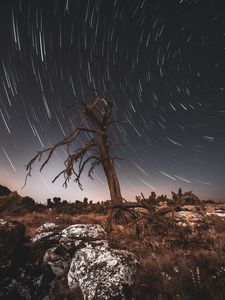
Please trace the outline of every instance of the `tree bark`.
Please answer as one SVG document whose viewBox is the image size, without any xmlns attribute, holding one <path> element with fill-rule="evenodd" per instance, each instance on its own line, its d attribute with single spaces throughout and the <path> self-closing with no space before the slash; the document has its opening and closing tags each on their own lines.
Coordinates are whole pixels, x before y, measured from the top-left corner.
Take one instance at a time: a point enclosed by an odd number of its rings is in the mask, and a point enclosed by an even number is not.
<svg viewBox="0 0 225 300">
<path fill-rule="evenodd" d="M 115 170 L 115 168 L 113 163 L 110 158 L 105 165 L 103 164 L 104 167 L 104 171 L 106 175 L 108 184 L 109 187 L 112 204 L 117 204 L 122 203 L 122 197 L 119 183 Z"/>
<path fill-rule="evenodd" d="M 108 146 L 107 145 L 107 136 L 105 131 L 104 129 L 98 132 L 98 145 L 99 151 L 102 161 L 103 168 L 106 176 L 109 189 L 110 193 L 111 201 L 113 205 L 123 203 L 122 198 L 120 186 L 118 178 L 116 174 L 115 168 L 114 165 L 113 160 L 110 155 Z"/>
</svg>

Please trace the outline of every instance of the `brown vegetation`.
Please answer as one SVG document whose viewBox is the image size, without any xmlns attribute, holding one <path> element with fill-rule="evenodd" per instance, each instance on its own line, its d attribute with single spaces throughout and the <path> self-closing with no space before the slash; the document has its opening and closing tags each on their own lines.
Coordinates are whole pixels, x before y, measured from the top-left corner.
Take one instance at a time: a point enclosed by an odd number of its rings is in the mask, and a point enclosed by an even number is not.
<svg viewBox="0 0 225 300">
<path fill-rule="evenodd" d="M 138 197 L 132 208 L 135 214 L 132 222 L 129 212 L 127 222 L 122 224 L 113 223 L 113 229 L 109 234 L 110 247 L 131 251 L 139 257 L 141 264 L 141 268 L 137 284 L 135 300 L 151 299 L 156 300 L 211 299 L 220 300 L 225 299 L 225 219 L 208 213 L 215 210 L 225 211 L 225 205 L 212 203 L 202 205 L 197 198 L 183 197 L 181 189 L 177 194 L 173 193 L 172 200 L 164 196 L 157 197 L 154 193 L 148 198 Z M 94 204 L 86 199 L 71 204 L 54 198 L 45 206 L 40 207 L 35 211 L 19 215 L 14 214 L 13 218 L 25 224 L 28 236 L 33 236 L 37 227 L 46 222 L 54 222 L 63 228 L 71 224 L 80 223 L 97 223 L 107 228 L 108 209 L 112 207 L 110 202 Z M 65 299 L 83 299 L 78 291 L 69 291 L 65 282 L 55 288 L 56 294 Z M 198 222 L 191 225 L 191 221 L 184 226 L 177 221 L 176 217 L 179 212 L 194 214 L 200 212 L 202 219 Z M 12 214 L 7 215 L 6 211 L 0 216 L 6 219 L 12 219 Z M 169 213 L 157 214 L 157 212 L 164 211 L 167 209 Z M 144 217 L 147 212 L 151 214 L 152 218 Z M 186 199 L 181 206 L 181 199 Z M 147 205 L 147 209 L 142 208 Z M 137 215 L 141 217 L 137 220 Z"/>
<path fill-rule="evenodd" d="M 225 295 L 225 235 L 218 226 L 213 226 L 205 231 L 194 231 L 190 228 L 181 228 L 173 224 L 172 220 L 168 219 L 161 223 L 152 225 L 146 222 L 141 225 L 139 238 L 136 233 L 136 226 L 118 225 L 114 225 L 113 230 L 110 234 L 110 243 L 111 247 L 127 250 L 136 254 L 139 258 L 141 262 L 141 268 L 136 290 L 136 300 L 153 299 L 157 300 L 178 299 L 194 299 L 199 300 L 204 299 L 224 299 Z M 28 229 L 28 235 L 34 235 L 35 229 L 46 221 L 52 221 L 65 228 L 68 224 L 80 223 L 97 223 L 105 227 L 107 222 L 107 216 L 105 215 L 91 213 L 82 215 L 70 216 L 63 214 L 59 215 L 51 210 L 40 213 L 28 214 L 15 218 L 24 223 Z M 76 299 L 82 299 L 80 294 L 78 297 L 78 291 L 69 291 L 66 287 L 66 282 L 60 286 L 55 287 L 57 294 L 62 296 L 66 299 L 72 299 L 72 297 L 77 297 Z"/>
</svg>

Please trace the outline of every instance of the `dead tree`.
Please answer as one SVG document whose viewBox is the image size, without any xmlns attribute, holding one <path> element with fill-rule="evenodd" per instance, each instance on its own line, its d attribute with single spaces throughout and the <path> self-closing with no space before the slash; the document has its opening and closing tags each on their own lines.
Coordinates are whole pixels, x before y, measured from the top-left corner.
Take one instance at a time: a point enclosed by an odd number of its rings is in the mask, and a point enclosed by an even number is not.
<svg viewBox="0 0 225 300">
<path fill-rule="evenodd" d="M 122 123 L 117 120 L 110 120 L 113 107 L 112 101 L 100 97 L 98 97 L 87 103 L 76 102 L 79 107 L 79 113 L 78 113 L 80 125 L 72 129 L 70 133 L 62 140 L 50 147 L 40 151 L 31 159 L 26 168 L 28 172 L 26 177 L 25 184 L 26 184 L 27 179 L 31 174 L 33 163 L 37 160 L 41 160 L 44 153 L 48 155 L 41 166 L 40 171 L 45 167 L 56 150 L 61 147 L 66 146 L 68 151 L 68 155 L 64 163 L 65 167 L 53 180 L 53 182 L 62 175 L 64 178 L 64 186 L 66 187 L 69 180 L 74 176 L 74 180 L 79 186 L 82 189 L 80 178 L 84 170 L 88 165 L 88 176 L 93 179 L 92 175 L 95 168 L 100 165 L 102 166 L 106 177 L 110 193 L 112 205 L 120 204 L 123 201 L 119 182 L 116 172 L 114 163 L 115 157 L 111 156 L 109 138 L 109 127 L 116 123 Z M 77 148 L 71 152 L 70 149 L 71 144 L 78 140 L 83 133 L 90 138 L 84 146 Z"/>
<path fill-rule="evenodd" d="M 174 199 L 174 195 L 177 195 L 176 200 L 172 205 L 161 208 L 158 207 L 158 204 L 148 200 L 151 198 L 147 199 L 142 195 L 143 199 L 142 199 L 137 202 L 131 202 L 116 204 L 111 206 L 111 210 L 117 210 L 124 215 L 126 212 L 131 216 L 130 221 L 133 217 L 133 220 L 127 225 L 137 224 L 144 219 L 148 220 L 151 224 L 160 218 L 170 213 L 172 214 L 172 219 L 174 219 L 174 213 L 176 209 L 181 207 L 186 204 L 187 200 L 191 200 L 195 202 L 195 206 L 207 217 L 205 212 L 206 210 L 204 205 L 200 199 L 196 195 L 191 192 L 182 193 L 180 188 L 177 194 L 173 192 L 172 193 Z"/>
</svg>

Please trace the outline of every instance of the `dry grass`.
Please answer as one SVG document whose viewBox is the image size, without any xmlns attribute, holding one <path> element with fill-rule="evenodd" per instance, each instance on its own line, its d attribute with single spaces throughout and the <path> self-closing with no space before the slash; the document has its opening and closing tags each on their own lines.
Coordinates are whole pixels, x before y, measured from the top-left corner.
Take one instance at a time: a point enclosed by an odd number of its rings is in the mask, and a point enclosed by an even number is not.
<svg viewBox="0 0 225 300">
<path fill-rule="evenodd" d="M 225 255 L 219 257 L 217 253 L 201 250 L 189 254 L 184 251 L 178 251 L 167 253 L 164 255 L 150 255 L 144 259 L 141 260 L 141 269 L 138 289 L 137 294 L 138 295 L 137 299 L 197 299 L 225 299 L 225 265 L 224 267 Z"/>
<path fill-rule="evenodd" d="M 13 216 L 15 217 L 9 216 L 4 216 L 4 219 L 12 220 L 16 220 L 25 224 L 26 226 L 26 232 L 28 236 L 32 236 L 34 235 L 37 228 L 47 222 L 53 222 L 57 224 L 65 227 L 74 224 L 74 217 L 70 216 L 71 215 L 61 214 L 62 215 L 57 214 L 53 211 L 51 209 L 47 209 L 41 212 L 36 212 L 30 213 L 20 216 Z"/>
<path fill-rule="evenodd" d="M 76 223 L 85 224 L 98 224 L 102 226 L 104 228 L 106 228 L 107 219 L 107 215 L 102 215 L 91 213 L 88 214 L 78 215 L 74 217 L 75 224 Z"/>
<path fill-rule="evenodd" d="M 109 237 L 110 246 L 116 248 L 128 250 L 136 254 L 140 258 L 141 266 L 136 291 L 135 300 L 201 300 L 220 300 L 225 299 L 225 225 L 223 221 L 216 219 L 216 222 L 208 230 L 191 230 L 188 228 L 177 228 L 170 220 L 166 220 L 153 226 L 144 222 L 140 225 L 139 232 L 139 236 L 137 236 L 137 229 L 134 225 L 130 226 L 126 225 L 114 225 Z M 54 222 L 62 227 L 77 223 L 90 223 L 99 224 L 106 228 L 106 224 L 107 216 L 93 213 L 71 216 L 64 214 L 59 214 L 49 209 L 40 213 L 38 212 L 14 218 L 24 223 L 27 227 L 27 234 L 33 236 L 36 228 L 46 222 Z M 83 299 L 79 294 L 68 290 L 65 285 L 55 287 L 58 299 Z"/>
<path fill-rule="evenodd" d="M 64 228 L 70 225 L 79 223 L 84 224 L 92 223 L 93 224 L 99 224 L 105 228 L 106 226 L 106 220 L 107 216 L 105 215 L 100 215 L 91 213 L 89 214 L 85 214 L 72 216 L 64 213 L 59 214 L 54 211 L 55 210 L 50 209 L 46 209 L 41 212 L 36 212 L 25 214 L 21 216 L 13 216 L 4 215 L 3 218 L 7 220 L 16 220 L 25 224 L 26 226 L 26 232 L 28 236 L 34 236 L 37 228 L 47 222 L 52 222 L 60 226 L 60 228 Z"/>
<path fill-rule="evenodd" d="M 225 230 L 221 230 L 224 225 L 224 221 L 220 220 L 219 227 L 216 223 L 206 230 L 192 230 L 188 228 L 179 228 L 168 223 L 167 229 L 163 229 L 159 223 L 159 228 L 142 224 L 142 235 L 141 239 L 137 239 L 135 227 L 129 226 L 115 225 L 114 230 L 110 236 L 110 242 L 112 247 L 124 249 L 133 252 L 139 257 L 141 264 L 139 280 L 136 290 L 136 299 L 139 300 L 179 300 L 183 299 L 192 300 L 220 300 L 225 299 Z"/>
</svg>

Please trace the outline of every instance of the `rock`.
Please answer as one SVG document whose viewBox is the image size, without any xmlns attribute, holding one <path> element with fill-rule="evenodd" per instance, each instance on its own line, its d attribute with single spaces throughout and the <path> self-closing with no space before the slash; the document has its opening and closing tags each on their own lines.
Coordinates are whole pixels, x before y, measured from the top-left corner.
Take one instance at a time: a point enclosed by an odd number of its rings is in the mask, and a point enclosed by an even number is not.
<svg viewBox="0 0 225 300">
<path fill-rule="evenodd" d="M 23 244 L 26 240 L 25 233 L 25 226 L 17 221 L 8 221 L 0 220 L 0 299 L 16 299 L 21 300 L 40 299 L 46 299 L 51 300 L 58 299 L 56 294 L 60 287 L 67 289 L 67 281 L 71 288 L 76 287 L 81 289 L 85 299 L 119 299 L 127 294 L 132 295 L 132 287 L 134 286 L 139 264 L 137 260 L 133 254 L 123 250 L 110 249 L 107 238 L 107 234 L 101 226 L 96 224 L 76 224 L 61 230 L 53 223 L 45 223 L 37 229 L 37 233 L 32 240 L 32 244 Z M 133 296 L 128 296 L 129 300 Z"/>
<path fill-rule="evenodd" d="M 32 238 L 32 242 L 35 243 L 40 242 L 45 243 L 49 245 L 50 244 L 58 243 L 59 240 L 61 236 L 61 232 L 58 228 L 58 226 L 54 223 L 46 223 L 36 229 L 37 234 Z M 47 248 L 45 247 L 47 249 L 51 248 L 51 246 L 47 246 Z"/>
<path fill-rule="evenodd" d="M 37 234 L 31 239 L 33 244 L 33 247 L 34 251 L 39 258 L 42 259 L 47 250 L 60 245 L 59 241 L 61 237 L 61 230 L 59 230 L 57 226 L 53 223 L 45 223 L 37 229 Z"/>
<path fill-rule="evenodd" d="M 24 284 L 22 284 L 15 279 L 10 280 L 12 281 L 7 280 L 4 282 L 4 286 L 1 291 L 0 294 L 0 299 L 15 300 L 13 299 L 20 300 L 32 300 L 30 289 L 29 287 Z"/>
<path fill-rule="evenodd" d="M 76 240 L 98 240 L 107 239 L 107 234 L 101 226 L 97 224 L 75 224 L 68 227 L 62 231 L 62 238 L 64 238 Z"/>
<path fill-rule="evenodd" d="M 211 213 L 211 215 L 217 216 L 223 219 L 225 219 L 225 210 L 219 209 L 214 209 Z"/>
<path fill-rule="evenodd" d="M 31 300 L 33 299 L 40 300 L 47 296 L 56 277 L 50 264 L 43 262 L 43 254 L 40 258 L 39 252 L 41 247 L 44 248 L 52 245 L 52 241 L 48 241 L 48 237 L 43 237 L 31 245 L 24 243 L 28 241 L 25 236 L 25 228 L 24 224 L 14 221 L 8 221 L 0 220 L 0 299 L 7 300 Z M 58 239 L 60 238 L 59 231 L 58 232 Z M 56 254 L 61 255 L 57 251 Z M 69 268 L 69 264 L 67 268 L 67 272 Z"/>
<path fill-rule="evenodd" d="M 174 218 L 177 223 L 178 226 L 185 227 L 189 227 L 195 229 L 208 229 L 209 224 L 208 223 L 208 219 L 206 218 L 206 214 L 196 211 L 191 210 L 187 211 L 181 210 L 183 211 L 176 212 L 175 214 L 175 218 Z"/>
<path fill-rule="evenodd" d="M 32 299 L 40 300 L 48 294 L 55 277 L 50 267 L 40 261 L 36 261 L 34 262 L 28 262 L 24 267 L 14 271 L 13 275 L 7 278 L 7 280 L 3 283 L 3 287 L 0 286 L 0 290 L 2 291 L 2 299 L 0 296 L 0 299 L 25 300 L 34 300 Z"/>
<path fill-rule="evenodd" d="M 23 266 L 27 258 L 29 257 L 27 249 L 24 245 L 25 240 L 25 225 L 17 221 L 8 221 L 0 220 L 0 299 L 24 299 L 28 300 L 32 298 L 31 297 L 30 289 L 26 282 L 23 281 L 24 271 Z"/>
<path fill-rule="evenodd" d="M 32 299 L 36 299 L 40 300 L 49 295 L 49 291 L 55 279 L 55 277 L 50 266 L 47 264 L 41 262 L 37 262 L 34 266 L 30 266 L 33 268 L 30 271 L 32 283 L 31 292 L 32 290 Z"/>
<path fill-rule="evenodd" d="M 90 242 L 88 243 L 105 240 L 105 242 L 107 238 L 107 234 L 101 226 L 97 224 L 75 224 L 70 226 L 63 230 L 61 235 L 60 242 L 63 246 L 71 252 L 76 250 L 81 247 L 85 246 L 85 242 Z"/>
<path fill-rule="evenodd" d="M 176 212 L 175 215 L 175 221 L 176 221 L 178 225 L 183 226 L 193 226 L 197 223 L 202 219 L 202 217 L 198 212 L 182 210 L 183 211 Z"/>
<path fill-rule="evenodd" d="M 107 234 L 101 226 L 96 224 L 75 224 L 63 230 L 61 236 L 60 241 L 61 245 L 67 249 L 71 253 L 75 253 L 71 263 L 68 275 L 68 283 L 71 288 L 80 287 L 85 299 L 112 299 L 125 296 L 126 293 L 131 292 L 134 285 L 139 264 L 137 260 L 133 254 L 123 250 L 110 249 L 107 238 Z M 63 265 L 61 259 L 59 265 Z"/>
<path fill-rule="evenodd" d="M 60 232 L 55 232 L 53 231 L 49 232 L 41 233 L 35 236 L 32 240 L 33 244 L 32 245 L 33 252 L 35 257 L 42 260 L 47 250 L 53 248 L 53 247 L 57 247 L 59 246 Z"/>
<path fill-rule="evenodd" d="M 122 299 L 128 295 L 128 299 L 132 299 L 132 289 L 135 283 L 137 273 L 139 268 L 139 264 L 135 256 L 131 253 L 124 250 L 117 250 L 102 246 L 93 247 L 89 244 L 88 246 L 77 251 L 73 257 L 68 275 L 68 283 L 71 288 L 79 286 L 81 289 L 85 299 L 91 300 L 94 299 L 102 300 L 113 299 Z"/>
<path fill-rule="evenodd" d="M 59 229 L 58 231 L 58 226 L 54 223 L 45 223 L 36 229 L 37 234 L 32 238 L 32 242 L 35 243 L 42 240 L 54 240 L 58 241 L 60 239 L 61 235 L 61 233 Z"/>
<path fill-rule="evenodd" d="M 70 226 L 65 229 L 60 233 L 55 224 L 53 223 L 47 223 L 38 228 L 37 232 L 40 232 L 33 238 L 33 242 L 37 244 L 38 243 L 45 247 L 45 252 L 43 256 L 43 261 L 48 264 L 51 268 L 54 274 L 58 277 L 67 276 L 72 256 L 74 255 L 74 252 L 81 248 L 89 246 L 94 247 L 109 247 L 108 242 L 106 239 L 107 235 L 106 233 L 100 225 L 90 224 L 77 224 Z M 56 242 L 54 247 L 50 247 L 52 239 Z M 47 231 L 48 229 L 51 230 L 55 228 L 55 231 Z"/>
<path fill-rule="evenodd" d="M 45 253 L 43 257 L 43 261 L 49 265 L 50 265 L 51 268 L 54 274 L 58 277 L 60 277 L 68 273 L 70 263 L 71 259 L 70 257 L 63 247 L 55 247 L 48 249 Z"/>
<path fill-rule="evenodd" d="M 176 212 L 175 213 L 175 220 L 179 226 L 187 227 L 188 226 L 192 227 L 199 228 L 205 227 L 207 229 L 209 224 L 210 218 L 211 217 L 217 217 L 221 219 L 223 221 L 225 218 L 225 211 L 221 209 L 215 209 L 210 212 L 203 212 L 192 210 L 186 210 L 182 209 L 182 211 Z"/>
<path fill-rule="evenodd" d="M 42 233 L 51 231 L 57 229 L 58 226 L 54 223 L 46 223 L 37 228 L 37 233 Z"/>
<path fill-rule="evenodd" d="M 47 241 L 45 240 L 51 241 L 53 240 L 58 241 L 60 238 L 60 233 L 58 232 L 52 231 L 48 231 L 50 232 L 44 232 L 36 235 L 32 238 L 32 242 L 35 243 L 39 241 L 44 241 L 42 240 Z"/>
</svg>

